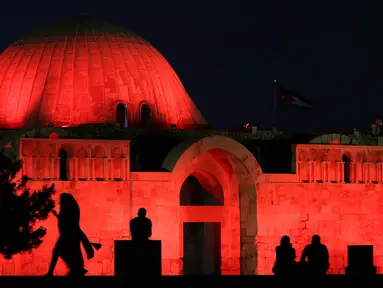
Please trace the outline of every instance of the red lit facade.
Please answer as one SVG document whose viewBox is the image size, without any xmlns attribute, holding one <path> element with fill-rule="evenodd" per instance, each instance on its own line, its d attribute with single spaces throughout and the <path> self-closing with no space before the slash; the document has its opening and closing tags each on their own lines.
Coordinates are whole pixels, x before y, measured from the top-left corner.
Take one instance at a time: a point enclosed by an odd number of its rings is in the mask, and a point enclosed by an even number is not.
<svg viewBox="0 0 383 288">
<path fill-rule="evenodd" d="M 138 208 L 146 207 L 153 222 L 153 239 L 161 239 L 163 250 L 163 273 L 167 275 L 182 275 L 184 252 L 184 222 L 214 222 L 220 225 L 219 249 L 222 274 L 270 274 L 280 237 L 286 234 L 290 236 L 299 256 L 313 234 L 320 234 L 330 253 L 331 265 L 329 273 L 342 274 L 347 262 L 347 244 L 374 244 L 374 261 L 380 273 L 383 268 L 381 230 L 383 218 L 382 165 L 383 148 L 377 146 L 306 144 L 296 145 L 296 174 L 264 174 L 255 157 L 240 143 L 230 138 L 221 136 L 211 136 L 189 144 L 182 143 L 171 150 L 163 163 L 163 168 L 169 172 L 130 172 L 130 141 L 116 140 L 91 140 L 24 138 L 20 140 L 19 151 L 24 162 L 23 173 L 31 178 L 29 184 L 31 188 L 38 188 L 45 184 L 55 183 L 58 194 L 67 190 L 75 196 L 81 207 L 81 224 L 91 240 L 103 243 L 103 248 L 96 253 L 96 257 L 86 263 L 90 275 L 113 275 L 113 241 L 117 239 L 130 239 L 129 220 L 136 215 Z M 1 260 L 2 275 L 40 275 L 47 271 L 51 250 L 57 237 L 56 220 L 52 217 L 44 224 L 49 230 L 42 245 L 31 254 L 17 255 L 11 261 Z M 186 180 L 191 174 L 203 187 L 217 199 L 221 199 L 220 205 L 210 206 L 185 206 L 181 201 L 190 192 L 184 187 Z M 67 153 L 67 181 L 61 181 L 59 152 L 63 148 Z M 63 263 L 59 263 L 58 274 L 66 274 L 66 269 Z"/>
<path fill-rule="evenodd" d="M 204 223 L 202 237 L 204 251 L 200 249 L 195 254 L 211 251 L 208 265 L 218 267 L 221 274 L 270 274 L 275 258 L 275 248 L 284 234 L 289 235 L 299 256 L 313 234 L 319 234 L 329 250 L 331 265 L 328 273 L 342 274 L 347 263 L 347 244 L 374 244 L 374 263 L 379 273 L 383 273 L 383 146 L 379 146 L 379 138 L 371 135 L 326 135 L 289 143 L 286 151 L 293 155 L 286 162 L 290 173 L 274 173 L 266 161 L 282 162 L 277 153 L 267 156 L 260 147 L 262 143 L 279 143 L 279 132 L 258 130 L 254 133 L 207 131 L 184 131 L 187 127 L 196 129 L 207 123 L 187 95 L 174 72 L 158 52 L 140 38 L 127 36 L 105 36 L 91 40 L 76 38 L 61 38 L 60 33 L 69 34 L 54 25 L 54 37 L 13 44 L 0 57 L 0 127 L 21 129 L 13 131 L 1 131 L 0 145 L 12 156 L 18 156 L 23 162 L 22 173 L 30 178 L 29 187 L 38 190 L 42 185 L 55 183 L 58 198 L 61 192 L 71 192 L 81 206 L 81 225 L 91 241 L 104 244 L 92 260 L 85 262 L 90 275 L 113 275 L 113 240 L 130 239 L 129 222 L 140 207 L 145 207 L 153 223 L 153 239 L 162 240 L 162 272 L 166 275 L 190 274 L 190 265 L 195 259 L 189 257 L 190 235 L 186 227 L 191 223 Z M 52 250 L 58 235 L 56 218 L 52 216 L 43 224 L 48 230 L 41 246 L 30 254 L 17 255 L 8 261 L 0 257 L 0 275 L 43 275 L 47 272 Z M 128 107 L 128 129 L 81 127 L 81 124 L 117 123 L 117 105 L 121 102 Z M 138 132 L 133 128 L 141 128 L 140 107 L 144 100 L 149 104 L 149 123 L 158 128 L 168 128 L 174 123 L 178 130 L 159 132 L 152 131 Z M 78 21 L 83 25 L 80 31 L 121 31 L 113 26 L 102 26 L 97 22 Z M 58 276 L 67 273 L 64 264 L 59 262 L 57 270 Z M 208 192 L 204 199 L 195 200 L 195 195 L 201 191 Z M 43 35 L 51 35 L 49 31 L 42 31 Z M 158 163 L 148 167 L 145 163 Z M 52 122 L 55 127 L 46 127 Z"/>
</svg>

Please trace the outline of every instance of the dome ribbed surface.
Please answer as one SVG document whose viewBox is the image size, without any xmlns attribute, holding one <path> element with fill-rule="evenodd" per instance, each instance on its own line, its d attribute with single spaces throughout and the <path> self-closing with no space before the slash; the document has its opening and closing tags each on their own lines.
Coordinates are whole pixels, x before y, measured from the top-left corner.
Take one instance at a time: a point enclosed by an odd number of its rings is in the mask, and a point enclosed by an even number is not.
<svg viewBox="0 0 383 288">
<path fill-rule="evenodd" d="M 142 121 L 140 112 L 143 104 L 149 106 L 151 126 L 169 128 L 175 123 L 179 129 L 193 129 L 206 126 L 206 121 L 186 92 L 179 78 L 164 57 L 149 43 L 139 36 L 116 25 L 82 16 L 77 16 L 49 24 L 25 34 L 21 40 L 15 42 L 0 55 L 0 128 L 30 128 L 38 126 L 45 126 L 51 123 L 55 126 L 68 126 L 84 124 L 116 123 L 116 106 L 122 102 L 127 108 L 129 127 L 138 127 Z"/>
</svg>

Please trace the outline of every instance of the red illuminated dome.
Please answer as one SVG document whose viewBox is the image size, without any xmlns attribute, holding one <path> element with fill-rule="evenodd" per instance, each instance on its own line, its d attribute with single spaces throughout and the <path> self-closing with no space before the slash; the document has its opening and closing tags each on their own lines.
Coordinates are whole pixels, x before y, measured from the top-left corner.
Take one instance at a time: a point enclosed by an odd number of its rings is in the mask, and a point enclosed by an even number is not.
<svg viewBox="0 0 383 288">
<path fill-rule="evenodd" d="M 82 124 L 115 123 L 132 127 L 147 127 L 170 128 L 175 124 L 177 129 L 195 129 L 205 127 L 206 121 L 186 92 L 176 73 L 162 55 L 150 44 L 140 37 L 118 26 L 105 22 L 80 16 L 55 22 L 29 33 L 21 40 L 15 42 L 0 55 L 0 128 L 30 128 L 38 126 L 47 126 L 51 123 L 55 126 L 70 126 Z"/>
</svg>

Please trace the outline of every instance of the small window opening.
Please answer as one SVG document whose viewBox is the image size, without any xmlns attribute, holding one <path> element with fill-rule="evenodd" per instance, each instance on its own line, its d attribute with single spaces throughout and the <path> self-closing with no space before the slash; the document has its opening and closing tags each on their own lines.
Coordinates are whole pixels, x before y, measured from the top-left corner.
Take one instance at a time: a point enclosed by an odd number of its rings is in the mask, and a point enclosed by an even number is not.
<svg viewBox="0 0 383 288">
<path fill-rule="evenodd" d="M 144 128 L 149 128 L 150 125 L 151 113 L 149 106 L 150 105 L 144 104 L 141 107 L 141 127 Z"/>
<path fill-rule="evenodd" d="M 127 128 L 128 126 L 128 115 L 127 108 L 125 104 L 120 103 L 120 104 L 117 105 L 116 110 L 116 120 L 118 124 L 119 124 L 121 128 Z"/>
</svg>

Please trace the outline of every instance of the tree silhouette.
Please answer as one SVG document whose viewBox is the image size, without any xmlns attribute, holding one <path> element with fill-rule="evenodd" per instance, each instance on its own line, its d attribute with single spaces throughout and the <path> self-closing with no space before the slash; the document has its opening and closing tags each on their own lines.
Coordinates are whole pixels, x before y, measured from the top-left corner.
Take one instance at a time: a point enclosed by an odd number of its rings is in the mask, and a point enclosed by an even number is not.
<svg viewBox="0 0 383 288">
<path fill-rule="evenodd" d="M 48 186 L 43 186 L 41 190 L 35 191 L 31 191 L 26 187 L 27 177 L 16 178 L 17 173 L 21 170 L 21 161 L 17 161 L 7 157 L 0 150 L 0 253 L 7 259 L 11 259 L 13 255 L 25 252 L 30 252 L 42 243 L 42 239 L 46 233 L 46 229 L 43 227 L 35 228 L 36 222 L 47 219 L 49 213 L 53 210 L 55 203 L 51 196 L 55 193 L 54 185 Z"/>
</svg>

